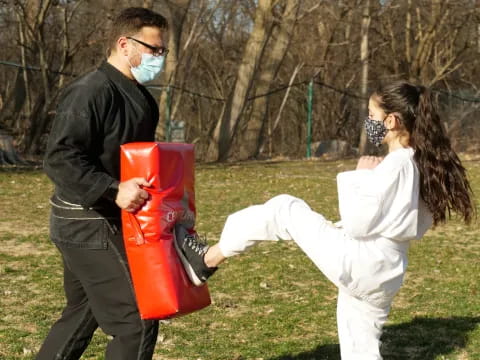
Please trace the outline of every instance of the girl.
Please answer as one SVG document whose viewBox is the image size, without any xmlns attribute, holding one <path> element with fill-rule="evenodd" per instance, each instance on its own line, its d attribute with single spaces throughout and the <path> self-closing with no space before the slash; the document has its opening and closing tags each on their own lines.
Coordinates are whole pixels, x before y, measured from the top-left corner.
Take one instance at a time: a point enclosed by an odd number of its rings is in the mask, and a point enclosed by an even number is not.
<svg viewBox="0 0 480 360">
<path fill-rule="evenodd" d="M 396 82 L 375 91 L 369 100 L 369 117 L 364 121 L 368 139 L 376 145 L 387 144 L 388 154 L 384 159 L 376 157 L 361 157 L 355 171 L 341 172 L 337 177 L 341 222 L 333 225 L 321 215 L 313 211 L 303 200 L 287 195 L 280 195 L 261 205 L 252 206 L 228 216 L 219 243 L 210 248 L 197 242 L 195 235 L 190 235 L 181 227 L 176 228 L 176 244 L 186 269 L 195 284 L 203 283 L 226 257 L 237 255 L 260 240 L 294 240 L 325 276 L 338 287 L 337 318 L 338 332 L 342 359 L 382 359 L 379 349 L 382 327 L 387 319 L 392 301 L 401 286 L 407 265 L 407 253 L 411 239 L 420 239 L 430 226 L 444 223 L 453 210 L 469 223 L 474 213 L 471 189 L 463 167 L 443 129 L 430 92 L 424 86 L 416 86 L 407 82 Z"/>
</svg>

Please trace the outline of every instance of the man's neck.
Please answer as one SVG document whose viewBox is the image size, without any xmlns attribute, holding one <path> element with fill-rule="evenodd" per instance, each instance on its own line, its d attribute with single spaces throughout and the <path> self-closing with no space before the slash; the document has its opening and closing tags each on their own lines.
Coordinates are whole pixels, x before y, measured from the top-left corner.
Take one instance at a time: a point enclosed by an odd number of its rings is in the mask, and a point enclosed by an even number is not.
<svg viewBox="0 0 480 360">
<path fill-rule="evenodd" d="M 128 78 L 132 80 L 135 80 L 131 72 L 130 67 L 126 64 L 124 59 L 120 59 L 116 54 L 113 54 L 108 57 L 107 62 L 114 67 Z"/>
</svg>

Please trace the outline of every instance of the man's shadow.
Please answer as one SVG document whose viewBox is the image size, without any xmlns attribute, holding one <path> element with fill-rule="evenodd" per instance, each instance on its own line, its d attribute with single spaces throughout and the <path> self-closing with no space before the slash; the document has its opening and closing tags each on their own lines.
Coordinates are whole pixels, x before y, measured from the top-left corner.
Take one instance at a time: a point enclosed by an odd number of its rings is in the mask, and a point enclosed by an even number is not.
<svg viewBox="0 0 480 360">
<path fill-rule="evenodd" d="M 411 322 L 394 325 L 386 326 L 381 339 L 382 343 L 381 353 L 385 360 L 432 360 L 441 355 L 448 355 L 454 351 L 465 347 L 468 341 L 469 335 L 480 323 L 480 317 L 425 318 L 414 318 Z M 340 350 L 338 344 L 329 344 L 325 345 L 321 345 L 310 351 L 294 355 L 286 355 L 269 359 L 270 360 L 340 360 Z"/>
</svg>

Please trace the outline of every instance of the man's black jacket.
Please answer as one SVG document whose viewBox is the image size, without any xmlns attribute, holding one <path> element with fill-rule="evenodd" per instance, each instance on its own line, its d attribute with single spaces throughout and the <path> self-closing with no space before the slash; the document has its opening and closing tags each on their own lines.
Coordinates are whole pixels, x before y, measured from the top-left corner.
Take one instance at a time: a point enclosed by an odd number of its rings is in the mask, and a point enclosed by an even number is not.
<svg viewBox="0 0 480 360">
<path fill-rule="evenodd" d="M 155 128 L 158 122 L 158 108 L 154 99 L 144 87 L 129 79 L 106 61 L 98 69 L 76 80 L 63 91 L 49 138 L 44 164 L 44 169 L 55 185 L 55 194 L 64 201 L 80 205 L 85 208 L 95 207 L 104 209 L 104 212 L 118 217 L 119 210 L 111 199 L 107 199 L 108 188 L 118 184 L 120 172 L 120 145 L 131 142 L 154 141 Z"/>
</svg>

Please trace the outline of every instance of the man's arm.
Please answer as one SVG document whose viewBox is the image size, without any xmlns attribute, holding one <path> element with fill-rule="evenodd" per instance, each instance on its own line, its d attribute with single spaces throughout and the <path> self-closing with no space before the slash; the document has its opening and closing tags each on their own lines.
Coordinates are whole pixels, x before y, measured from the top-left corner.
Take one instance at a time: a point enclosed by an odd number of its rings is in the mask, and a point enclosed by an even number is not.
<svg viewBox="0 0 480 360">
<path fill-rule="evenodd" d="M 104 120 L 107 115 L 105 108 L 109 94 L 91 92 L 87 87 L 73 88 L 62 99 L 50 135 L 44 162 L 44 170 L 55 184 L 68 194 L 68 200 L 86 207 L 92 206 L 96 201 L 102 197 L 114 202 L 122 209 L 133 212 L 142 206 L 148 198 L 148 193 L 142 188 L 151 186 L 146 179 L 140 178 L 134 178 L 121 183 L 104 171 L 99 159 L 99 152 L 103 145 L 102 133 Z"/>
<path fill-rule="evenodd" d="M 70 89 L 63 97 L 59 106 L 50 134 L 44 161 L 44 170 L 51 179 L 69 198 L 68 200 L 86 207 L 92 206 L 107 190 L 116 180 L 104 171 L 99 160 L 99 152 L 102 146 L 101 131 L 100 127 L 103 122 L 105 98 L 104 94 L 92 94 L 91 88 L 84 86 L 77 86 Z"/>
</svg>

